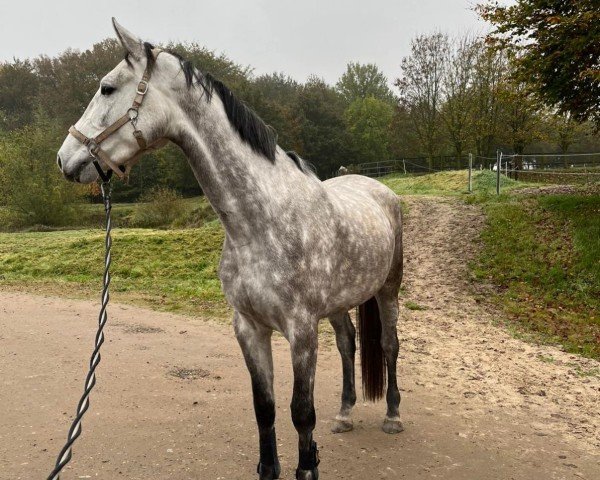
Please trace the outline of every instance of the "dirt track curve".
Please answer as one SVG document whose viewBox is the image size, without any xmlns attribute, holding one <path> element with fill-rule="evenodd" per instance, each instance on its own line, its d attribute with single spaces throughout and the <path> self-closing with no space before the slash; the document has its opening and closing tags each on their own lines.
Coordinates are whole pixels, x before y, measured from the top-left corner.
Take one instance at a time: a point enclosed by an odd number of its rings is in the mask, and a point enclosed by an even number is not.
<svg viewBox="0 0 600 480">
<path fill-rule="evenodd" d="M 359 403 L 354 411 L 355 431 L 337 436 L 328 431 L 337 409 L 341 380 L 341 364 L 332 338 L 325 338 L 320 345 L 316 390 L 317 425 L 315 436 L 321 450 L 321 479 L 435 478 L 446 479 L 600 479 L 600 378 L 579 373 L 599 368 L 598 362 L 578 358 L 553 348 L 526 344 L 493 325 L 495 311 L 477 302 L 470 290 L 466 263 L 484 219 L 479 209 L 446 198 L 407 198 L 406 239 L 405 289 L 401 305 L 410 300 L 428 308 L 418 312 L 401 307 L 400 336 L 401 341 L 400 380 L 403 390 L 402 415 L 406 431 L 391 437 L 380 431 L 385 405 Z M 231 328 L 194 318 L 155 312 L 129 306 L 112 305 L 97 386 L 71 463 L 61 479 L 255 479 L 257 442 L 248 377 Z M 97 301 L 77 301 L 12 292 L 0 292 L 0 480 L 45 478 L 63 441 L 81 389 L 95 329 Z M 292 479 L 296 464 L 296 436 L 290 419 L 291 369 L 286 341 L 276 337 L 274 350 L 276 368 L 277 426 L 284 479 Z"/>
</svg>

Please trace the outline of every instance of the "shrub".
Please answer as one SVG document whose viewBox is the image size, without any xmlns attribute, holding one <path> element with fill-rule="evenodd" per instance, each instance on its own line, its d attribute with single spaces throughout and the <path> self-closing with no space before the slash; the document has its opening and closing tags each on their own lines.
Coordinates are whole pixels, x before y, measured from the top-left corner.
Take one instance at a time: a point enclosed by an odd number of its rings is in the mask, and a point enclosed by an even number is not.
<svg viewBox="0 0 600 480">
<path fill-rule="evenodd" d="M 21 228 L 35 225 L 42 226 L 57 227 L 71 225 L 78 220 L 79 209 L 76 202 L 81 199 L 86 187 L 76 185 L 65 181 L 56 165 L 56 152 L 64 135 L 56 130 L 46 118 L 38 116 L 33 124 L 16 131 L 11 132 L 0 137 L 0 203 L 4 210 L 1 216 L 3 228 Z"/>
<path fill-rule="evenodd" d="M 132 226 L 141 227 L 169 227 L 185 214 L 185 206 L 180 195 L 175 190 L 165 187 L 156 187 L 141 195 L 139 203 L 132 216 L 131 222 Z"/>
<path fill-rule="evenodd" d="M 207 223 L 216 219 L 217 217 L 210 203 L 203 197 L 198 206 L 189 211 L 184 215 L 178 218 L 173 224 L 174 227 L 187 228 L 199 228 Z"/>
</svg>

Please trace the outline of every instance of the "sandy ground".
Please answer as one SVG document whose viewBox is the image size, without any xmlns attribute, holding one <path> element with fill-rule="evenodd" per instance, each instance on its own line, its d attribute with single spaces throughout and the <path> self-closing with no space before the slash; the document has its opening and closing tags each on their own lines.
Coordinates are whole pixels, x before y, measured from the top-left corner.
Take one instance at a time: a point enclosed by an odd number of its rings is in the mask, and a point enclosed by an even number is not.
<svg viewBox="0 0 600 480">
<path fill-rule="evenodd" d="M 337 436 L 329 432 L 331 421 L 337 411 L 341 384 L 341 363 L 331 338 L 324 338 L 320 346 L 316 391 L 317 425 L 315 436 L 321 451 L 321 479 L 423 478 L 464 479 L 600 479 L 600 378 L 581 374 L 600 367 L 599 363 L 564 353 L 555 348 L 530 345 L 516 339 L 494 325 L 495 311 L 477 301 L 469 284 L 466 263 L 477 246 L 475 240 L 483 221 L 480 209 L 446 199 L 430 198 L 406 198 L 410 210 L 405 234 L 406 272 L 400 324 L 401 354 L 399 375 L 403 391 L 401 410 L 406 431 L 391 437 L 380 430 L 385 404 L 358 404 L 354 413 L 355 431 Z M 248 376 L 230 327 L 197 319 L 113 304 L 91 409 L 84 420 L 84 432 L 75 447 L 72 461 L 62 479 L 255 479 L 257 440 Z M 79 301 L 0 291 L 0 479 L 45 479 L 63 442 L 81 390 L 95 331 L 97 301 Z M 296 437 L 290 418 L 291 369 L 286 341 L 276 337 L 274 350 L 276 368 L 277 422 L 283 479 L 292 479 L 296 464 Z M 428 309 L 411 311 L 403 306 L 408 299 Z"/>
</svg>

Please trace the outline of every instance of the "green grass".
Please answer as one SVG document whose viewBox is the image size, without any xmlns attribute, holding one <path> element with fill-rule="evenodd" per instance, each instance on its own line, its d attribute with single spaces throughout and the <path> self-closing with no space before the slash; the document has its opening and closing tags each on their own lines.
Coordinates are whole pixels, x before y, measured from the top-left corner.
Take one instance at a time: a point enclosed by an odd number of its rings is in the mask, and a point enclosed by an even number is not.
<svg viewBox="0 0 600 480">
<path fill-rule="evenodd" d="M 222 317 L 228 311 L 217 275 L 217 270 L 223 239 L 223 230 L 218 222 L 213 221 L 200 228 L 180 230 L 115 229 L 113 233 L 113 261 L 111 290 L 114 300 L 131 302 L 168 310 Z M 103 264 L 103 232 L 99 230 L 73 230 L 68 231 L 0 234 L 0 285 L 19 287 L 62 295 L 90 298 L 96 298 L 99 293 Z"/>
<path fill-rule="evenodd" d="M 176 219 L 172 226 L 177 227 L 199 227 L 207 221 L 215 220 L 216 216 L 206 198 L 202 196 L 186 198 L 180 200 L 182 207 L 182 215 Z M 136 216 L 136 212 L 139 208 L 143 208 L 146 204 L 139 202 L 137 203 L 118 203 L 112 205 L 112 217 L 113 225 L 120 227 L 129 227 L 134 226 Z M 82 206 L 79 227 L 93 227 L 103 225 L 104 219 L 104 208 L 102 204 L 87 204 Z"/>
<path fill-rule="evenodd" d="M 420 305 L 412 301 L 406 301 L 404 305 L 407 309 L 415 311 L 422 311 L 427 310 L 427 307 Z"/>
<path fill-rule="evenodd" d="M 468 195 L 468 170 L 463 170 L 439 172 L 432 174 L 415 176 L 411 175 L 394 174 L 378 179 L 399 195 L 448 195 L 453 196 Z M 496 187 L 496 173 L 488 170 L 475 170 L 472 178 L 473 194 L 483 196 L 495 195 Z M 504 192 L 527 185 L 503 176 L 501 186 Z"/>
<path fill-rule="evenodd" d="M 600 195 L 550 195 L 538 197 L 506 196 L 483 203 L 488 219 L 487 226 L 482 234 L 485 248 L 473 268 L 477 277 L 496 285 L 495 301 L 504 308 L 511 322 L 526 331 L 539 334 L 542 340 L 562 344 L 567 351 L 600 359 Z"/>
</svg>

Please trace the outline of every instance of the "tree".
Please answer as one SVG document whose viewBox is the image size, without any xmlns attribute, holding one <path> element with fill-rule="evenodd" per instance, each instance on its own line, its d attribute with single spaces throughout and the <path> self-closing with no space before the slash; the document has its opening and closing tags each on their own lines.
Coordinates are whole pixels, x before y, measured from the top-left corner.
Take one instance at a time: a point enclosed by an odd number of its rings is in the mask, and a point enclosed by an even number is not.
<svg viewBox="0 0 600 480">
<path fill-rule="evenodd" d="M 351 62 L 347 66 L 346 71 L 337 82 L 336 87 L 339 92 L 349 104 L 359 98 L 364 99 L 368 97 L 373 97 L 385 102 L 395 103 L 395 98 L 388 85 L 387 79 L 375 64 L 363 64 Z"/>
<path fill-rule="evenodd" d="M 260 76 L 251 83 L 256 92 L 250 102 L 253 108 L 267 124 L 271 125 L 278 132 L 278 142 L 284 149 L 302 151 L 301 130 L 302 121 L 298 108 L 298 99 L 302 85 L 282 73 L 275 73 Z"/>
<path fill-rule="evenodd" d="M 354 162 L 351 156 L 349 147 L 350 141 L 344 120 L 345 101 L 337 91 L 320 78 L 311 76 L 301 89 L 298 99 L 298 109 L 302 120 L 301 133 L 302 148 L 299 153 L 315 164 L 320 175 L 327 176 L 341 165 Z"/>
<path fill-rule="evenodd" d="M 539 107 L 523 82 L 509 76 L 501 83 L 499 88 L 500 116 L 501 120 L 506 127 L 505 132 L 506 137 L 504 140 L 508 142 L 516 154 L 523 154 L 526 146 L 534 140 L 538 135 L 538 119 Z"/>
<path fill-rule="evenodd" d="M 568 114 L 563 114 L 561 115 L 552 115 L 551 118 L 552 131 L 554 134 L 553 139 L 555 143 L 559 148 L 562 154 L 566 154 L 571 146 L 582 137 L 587 134 L 589 130 L 588 125 L 577 122 Z"/>
<path fill-rule="evenodd" d="M 544 102 L 562 112 L 569 112 L 575 120 L 593 119 L 600 126 L 600 9 L 597 0 L 577 0 L 567 1 L 545 0 L 517 0 L 515 4 L 507 6 L 490 1 L 479 5 L 477 9 L 482 18 L 492 23 L 496 29 L 488 36 L 490 40 L 501 47 L 510 46 L 515 52 L 516 67 L 520 81 L 525 82 L 535 91 Z"/>
<path fill-rule="evenodd" d="M 11 63 L 0 64 L 0 130 L 11 130 L 22 127 L 32 121 L 34 116 L 36 98 L 38 94 L 39 83 L 33 67 L 30 61 L 25 61 L 15 60 Z"/>
<path fill-rule="evenodd" d="M 8 211 L 7 225 L 11 226 L 46 225 L 54 226 L 73 225 L 76 221 L 76 201 L 80 199 L 86 187 L 76 185 L 65 181 L 56 164 L 56 145 L 60 143 L 58 139 L 64 136 L 63 132 L 54 125 L 48 117 L 41 113 L 37 113 L 32 124 L 11 132 L 0 137 L 0 203 L 6 206 Z"/>
<path fill-rule="evenodd" d="M 477 156 L 494 156 L 494 148 L 498 138 L 500 122 L 500 101 L 499 96 L 500 86 L 506 74 L 507 67 L 506 62 L 506 57 L 503 52 L 488 48 L 482 42 L 478 42 L 476 49 L 476 56 L 473 68 L 473 99 L 474 103 L 472 113 L 473 117 L 472 128 L 473 141 Z"/>
<path fill-rule="evenodd" d="M 443 90 L 445 95 L 445 101 L 441 110 L 441 117 L 444 122 L 449 139 L 457 159 L 457 163 L 460 167 L 460 161 L 468 146 L 472 137 L 475 104 L 474 103 L 473 75 L 476 58 L 476 50 L 479 46 L 470 36 L 464 36 L 452 42 L 454 47 L 450 50 L 444 75 Z"/>
<path fill-rule="evenodd" d="M 409 56 L 404 58 L 401 63 L 402 75 L 395 83 L 400 92 L 400 101 L 406 108 L 411 118 L 411 122 L 423 152 L 428 156 L 430 169 L 433 157 L 439 152 L 441 145 L 440 110 L 442 101 L 442 85 L 449 48 L 448 36 L 441 33 L 437 33 L 430 35 L 420 35 L 411 41 L 411 52 Z"/>
<path fill-rule="evenodd" d="M 351 147 L 356 156 L 362 162 L 374 162 L 388 159 L 390 127 L 392 121 L 393 109 L 388 103 L 372 96 L 364 98 L 356 98 L 345 112 L 346 123 L 351 137 Z"/>
<path fill-rule="evenodd" d="M 566 154 L 570 151 L 571 146 L 582 141 L 592 130 L 588 122 L 581 123 L 576 121 L 568 114 L 556 114 L 553 112 L 548 112 L 544 120 L 544 139 L 552 145 L 558 147 L 561 154 Z M 563 156 L 565 169 L 569 164 L 569 160 L 567 156 Z"/>
<path fill-rule="evenodd" d="M 53 58 L 46 56 L 41 56 L 32 61 L 39 83 L 39 90 L 37 102 L 46 114 L 65 130 L 81 116 L 93 96 L 98 89 L 103 76 L 113 69 L 123 57 L 122 48 L 116 40 L 105 40 L 94 45 L 89 49 L 82 52 L 70 49 Z"/>
</svg>

